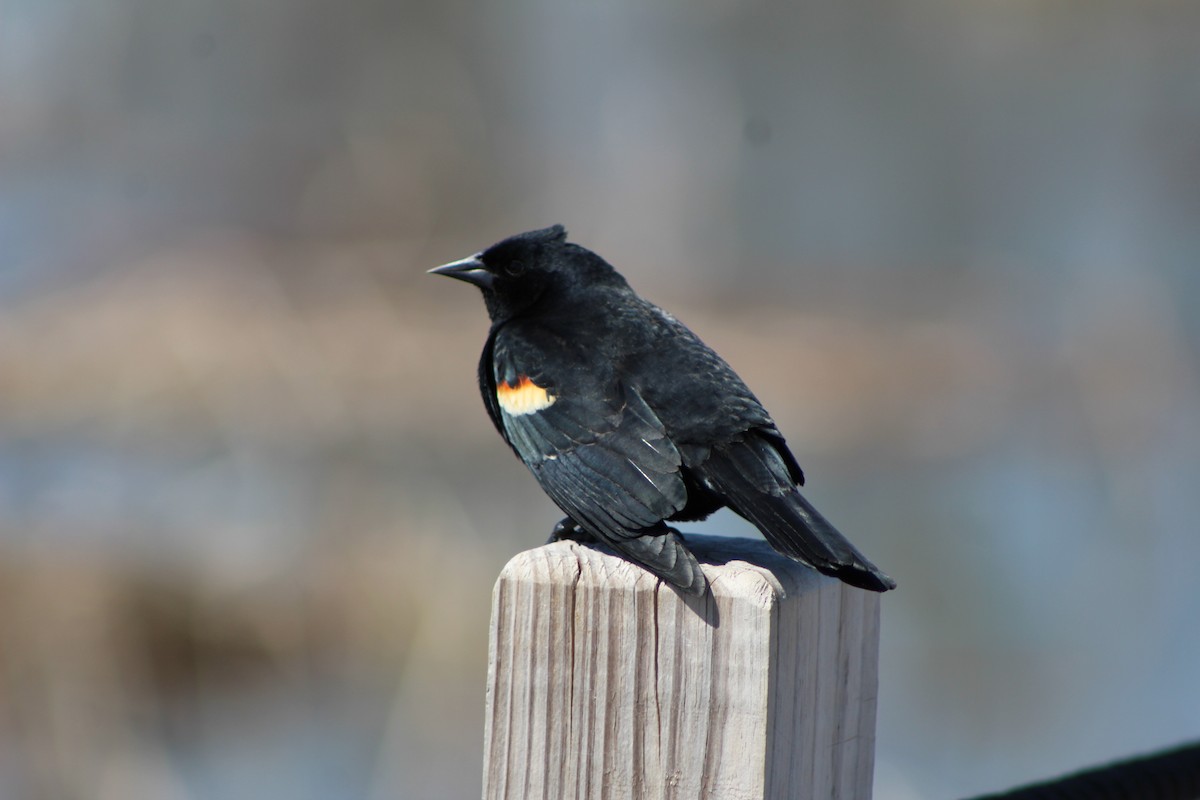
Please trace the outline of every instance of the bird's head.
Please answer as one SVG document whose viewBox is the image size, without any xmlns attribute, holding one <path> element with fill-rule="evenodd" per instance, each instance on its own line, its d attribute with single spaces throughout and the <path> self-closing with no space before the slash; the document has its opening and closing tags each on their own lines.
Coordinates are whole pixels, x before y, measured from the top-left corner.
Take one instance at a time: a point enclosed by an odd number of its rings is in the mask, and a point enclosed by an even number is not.
<svg viewBox="0 0 1200 800">
<path fill-rule="evenodd" d="M 562 224 L 547 228 L 521 233 L 505 239 L 472 256 L 431 269 L 429 273 L 452 277 L 478 286 L 483 293 L 490 317 L 494 322 L 508 320 L 529 309 L 543 299 L 562 300 L 580 289 L 606 283 L 625 285 L 623 279 L 599 256 L 584 248 L 566 241 L 567 233 Z"/>
</svg>

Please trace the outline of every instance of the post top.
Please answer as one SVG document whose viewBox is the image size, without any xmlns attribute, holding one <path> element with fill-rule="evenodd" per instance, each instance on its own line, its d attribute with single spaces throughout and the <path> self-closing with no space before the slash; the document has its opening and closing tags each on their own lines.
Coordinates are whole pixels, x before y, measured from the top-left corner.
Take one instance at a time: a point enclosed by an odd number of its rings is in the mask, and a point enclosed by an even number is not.
<svg viewBox="0 0 1200 800">
<path fill-rule="evenodd" d="M 737 599 L 765 608 L 775 605 L 781 599 L 821 589 L 839 582 L 779 554 L 765 541 L 746 538 L 689 534 L 684 537 L 688 546 L 696 556 L 708 580 L 714 597 Z M 500 580 L 520 580 L 641 591 L 671 590 L 660 579 L 602 546 L 566 540 L 552 543 L 519 553 L 510 560 L 501 573 Z"/>
</svg>

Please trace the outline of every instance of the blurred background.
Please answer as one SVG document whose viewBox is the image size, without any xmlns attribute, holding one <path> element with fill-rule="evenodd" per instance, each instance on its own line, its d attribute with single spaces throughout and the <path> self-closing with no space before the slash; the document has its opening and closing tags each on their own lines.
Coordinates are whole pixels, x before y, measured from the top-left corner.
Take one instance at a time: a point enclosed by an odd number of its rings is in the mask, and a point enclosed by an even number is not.
<svg viewBox="0 0 1200 800">
<path fill-rule="evenodd" d="M 1179 0 L 842 0 L 619 3 L 153 0 L 0 2 L 0 797 L 197 800 L 284 796 L 317 800 L 476 797 L 479 790 L 488 607 L 492 580 L 512 553 L 541 543 L 559 516 L 487 422 L 473 377 L 488 323 L 476 291 L 423 273 L 517 231 L 561 222 L 729 358 L 773 413 L 808 473 L 812 500 L 901 585 L 884 599 L 876 798 L 955 798 L 1200 737 L 1200 47 L 1200 5 Z M 695 529 L 748 534 L 748 525 L 726 513 Z"/>
</svg>

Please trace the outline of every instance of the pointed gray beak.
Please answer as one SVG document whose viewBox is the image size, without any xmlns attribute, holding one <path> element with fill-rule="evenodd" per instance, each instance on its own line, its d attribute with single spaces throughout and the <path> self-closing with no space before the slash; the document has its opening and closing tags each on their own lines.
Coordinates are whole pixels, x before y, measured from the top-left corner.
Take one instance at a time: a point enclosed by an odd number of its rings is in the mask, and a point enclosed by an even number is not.
<svg viewBox="0 0 1200 800">
<path fill-rule="evenodd" d="M 428 270 L 428 274 L 443 275 L 471 283 L 483 289 L 490 289 L 494 281 L 494 275 L 488 270 L 480 259 L 478 254 L 456 261 Z"/>
</svg>

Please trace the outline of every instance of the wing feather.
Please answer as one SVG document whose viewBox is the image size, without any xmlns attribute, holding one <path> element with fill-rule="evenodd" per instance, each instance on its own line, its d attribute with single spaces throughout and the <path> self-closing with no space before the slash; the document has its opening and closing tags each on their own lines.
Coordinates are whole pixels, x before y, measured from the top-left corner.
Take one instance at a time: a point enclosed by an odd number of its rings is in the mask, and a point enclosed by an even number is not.
<svg viewBox="0 0 1200 800">
<path fill-rule="evenodd" d="M 620 387 L 610 393 L 595 393 L 582 401 L 560 392 L 553 405 L 532 414 L 511 415 L 501 409 L 501 418 L 508 439 L 554 502 L 601 539 L 628 538 L 658 525 L 686 505 L 687 492 L 680 473 L 682 457 L 667 437 L 660 421 L 636 393 Z M 590 408 L 582 414 L 579 406 L 597 405 L 596 396 L 615 397 L 602 408 Z M 584 429 L 580 423 L 583 418 L 593 419 L 592 428 Z"/>
<path fill-rule="evenodd" d="M 516 334 L 497 337 L 502 331 L 494 331 L 480 361 L 479 382 L 489 414 L 501 433 L 555 503 L 590 534 L 663 579 L 689 593 L 702 594 L 707 584 L 698 562 L 685 545 L 663 522 L 685 507 L 688 500 L 680 452 L 668 437 L 663 423 L 638 392 L 614 379 L 573 371 L 568 377 L 549 374 L 538 351 Z M 500 380 L 510 384 L 525 377 L 554 397 L 554 402 L 527 413 L 510 414 L 497 400 L 496 389 Z"/>
</svg>

